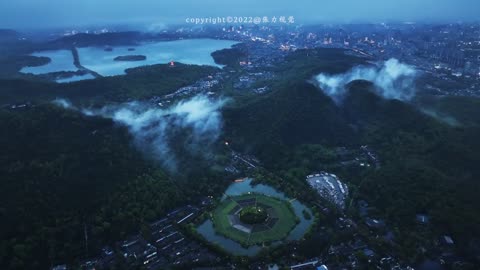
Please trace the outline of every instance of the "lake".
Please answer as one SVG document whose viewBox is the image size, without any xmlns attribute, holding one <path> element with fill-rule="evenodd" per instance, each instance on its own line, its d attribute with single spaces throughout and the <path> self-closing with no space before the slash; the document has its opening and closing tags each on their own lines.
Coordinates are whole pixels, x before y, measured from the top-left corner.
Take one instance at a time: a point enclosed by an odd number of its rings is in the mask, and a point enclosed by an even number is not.
<svg viewBox="0 0 480 270">
<path fill-rule="evenodd" d="M 40 74 L 45 74 L 54 72 L 69 71 L 76 71 L 77 69 L 74 64 L 73 56 L 70 50 L 55 50 L 53 51 L 48 51 L 36 52 L 30 55 L 40 57 L 46 57 L 50 58 L 50 62 L 46 64 L 41 66 L 29 67 L 24 67 L 19 71 L 26 74 L 29 73 L 37 75 Z"/>
<path fill-rule="evenodd" d="M 259 253 L 263 247 L 259 246 L 251 246 L 247 248 L 243 247 L 238 243 L 221 235 L 216 234 L 212 221 L 208 219 L 199 226 L 197 230 L 205 239 L 220 246 L 225 250 L 235 255 L 246 256 L 253 256 Z M 228 196 L 236 196 L 250 192 L 262 194 L 278 198 L 287 201 L 291 201 L 284 193 L 280 192 L 269 186 L 261 184 L 253 186 L 251 185 L 252 179 L 247 179 L 244 181 L 231 184 L 224 193 L 223 200 Z M 298 240 L 302 238 L 314 221 L 312 211 L 304 205 L 295 199 L 291 204 L 293 209 L 300 222 L 297 224 L 287 237 L 286 240 Z M 303 209 L 312 215 L 312 219 L 308 220 L 303 216 Z M 271 244 L 276 246 L 282 242 L 278 241 Z"/>
<path fill-rule="evenodd" d="M 184 39 L 186 40 L 167 41 L 142 43 L 136 46 L 114 46 L 108 51 L 103 47 L 90 47 L 78 48 L 79 57 L 81 65 L 103 76 L 107 76 L 124 75 L 126 69 L 149 65 L 170 63 L 170 61 L 179 62 L 184 64 L 205 65 L 213 66 L 222 68 L 222 66 L 215 63 L 211 53 L 218 50 L 229 48 L 238 43 L 237 41 L 208 39 Z M 33 67 L 23 67 L 20 72 L 24 73 L 41 74 L 64 71 L 75 71 L 78 69 L 74 66 L 72 53 L 68 50 L 57 50 L 55 51 L 46 51 L 36 52 L 31 55 L 36 56 L 43 56 L 51 59 L 50 63 L 41 66 Z M 142 55 L 146 56 L 146 60 L 136 61 L 114 61 L 115 57 L 128 55 Z M 68 78 L 57 80 L 57 82 L 68 82 L 86 79 L 92 79 L 94 76 L 74 76 L 70 81 Z"/>
<path fill-rule="evenodd" d="M 138 46 L 121 46 L 113 47 L 111 51 L 107 51 L 103 48 L 93 47 L 79 48 L 80 63 L 85 67 L 94 71 L 104 76 L 124 75 L 126 69 L 145 65 L 162 64 L 169 63 L 170 61 L 179 62 L 184 64 L 205 65 L 223 67 L 215 63 L 211 53 L 218 50 L 229 48 L 238 42 L 226 40 L 202 39 L 189 39 L 183 40 L 161 42 L 149 43 L 144 43 Z M 114 61 L 113 58 L 124 55 L 143 55 L 147 57 L 145 61 Z M 128 51 L 129 48 L 134 48 L 134 51 Z"/>
</svg>

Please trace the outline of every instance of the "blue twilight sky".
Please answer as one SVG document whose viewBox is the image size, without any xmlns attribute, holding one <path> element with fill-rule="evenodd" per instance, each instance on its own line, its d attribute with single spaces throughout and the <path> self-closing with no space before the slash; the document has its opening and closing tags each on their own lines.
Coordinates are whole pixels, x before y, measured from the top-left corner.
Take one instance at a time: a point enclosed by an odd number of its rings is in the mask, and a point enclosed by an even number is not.
<svg viewBox="0 0 480 270">
<path fill-rule="evenodd" d="M 73 26 L 94 24 L 142 22 L 151 23 L 183 23 L 186 17 L 217 16 L 285 16 L 293 15 L 298 23 L 321 22 L 343 23 L 348 22 L 408 21 L 439 22 L 472 21 L 480 21 L 480 0 L 309 0 L 173 0 L 0 0 L 0 28 L 32 28 Z"/>
</svg>

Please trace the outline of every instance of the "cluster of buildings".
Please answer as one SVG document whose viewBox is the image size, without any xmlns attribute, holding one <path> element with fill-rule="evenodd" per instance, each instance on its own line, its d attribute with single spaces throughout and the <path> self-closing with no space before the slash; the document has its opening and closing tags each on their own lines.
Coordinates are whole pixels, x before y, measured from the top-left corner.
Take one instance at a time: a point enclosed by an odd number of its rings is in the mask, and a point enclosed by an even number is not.
<svg viewBox="0 0 480 270">
<path fill-rule="evenodd" d="M 0 107 L 1 108 L 12 110 L 19 110 L 26 109 L 30 108 L 34 106 L 31 102 L 26 102 L 26 103 L 8 104 L 4 104 L 1 106 Z"/>
<path fill-rule="evenodd" d="M 87 260 L 81 264 L 81 268 L 86 270 L 101 269 L 114 269 L 118 263 L 126 264 L 132 269 L 140 267 L 149 270 L 163 269 L 175 266 L 187 266 L 199 264 L 214 264 L 219 256 L 210 251 L 207 247 L 185 235 L 180 228 L 184 224 L 190 222 L 205 210 L 204 208 L 211 204 L 211 200 L 207 199 L 203 200 L 199 207 L 188 205 L 174 210 L 169 213 L 163 218 L 148 225 L 148 233 L 143 232 L 130 236 L 125 240 L 117 243 L 113 248 L 108 246 L 104 247 L 98 257 Z M 52 268 L 54 270 L 63 270 L 70 269 L 65 265 L 59 265 Z"/>
<path fill-rule="evenodd" d="M 480 25 L 473 23 L 442 24 L 444 25 L 430 24 L 400 23 L 394 24 L 380 23 L 376 24 L 313 25 L 234 25 L 191 27 L 180 27 L 163 31 L 158 34 L 158 38 L 172 39 L 187 38 L 213 38 L 235 40 L 242 42 L 249 57 L 240 64 L 245 68 L 249 69 L 273 67 L 291 52 L 296 50 L 322 47 L 329 48 L 343 48 L 356 55 L 379 60 L 395 58 L 414 66 L 437 79 L 448 81 L 462 80 L 466 82 L 464 87 L 459 87 L 445 91 L 432 86 L 443 94 L 468 95 L 478 95 L 478 90 L 480 86 Z M 95 32 L 109 32 L 109 29 L 102 29 Z M 68 33 L 76 33 L 76 30 Z"/>
<path fill-rule="evenodd" d="M 331 235 L 333 231 L 337 235 L 342 235 L 339 240 L 331 241 L 328 245 L 327 249 L 313 258 L 309 258 L 292 265 L 290 269 L 317 269 L 321 266 L 331 269 L 357 269 L 414 270 L 411 266 L 396 258 L 395 253 L 379 248 L 379 243 L 387 243 L 394 244 L 395 238 L 393 234 L 384 221 L 369 217 L 369 212 L 371 209 L 365 201 L 360 201 L 356 204 L 359 206 L 359 212 L 363 212 L 362 217 L 356 221 L 345 215 L 337 216 L 331 226 L 321 226 L 318 235 L 325 236 Z M 368 211 L 364 212 L 365 208 Z"/>
<path fill-rule="evenodd" d="M 260 161 L 255 157 L 251 155 L 244 154 L 237 152 L 230 148 L 229 143 L 230 142 L 225 142 L 226 147 L 228 147 L 230 151 L 230 161 L 228 165 L 224 168 L 225 172 L 227 172 L 233 174 L 237 174 L 241 172 L 244 172 L 249 170 L 254 169 L 260 164 Z"/>
<path fill-rule="evenodd" d="M 346 184 L 342 183 L 336 175 L 324 172 L 321 172 L 317 174 L 308 175 L 306 178 L 307 183 L 314 189 L 325 199 L 329 201 L 341 209 L 345 209 L 345 202 L 348 195 L 348 188 Z"/>
<path fill-rule="evenodd" d="M 403 62 L 414 66 L 435 80 L 446 83 L 457 83 L 457 87 L 446 88 L 428 84 L 424 87 L 433 87 L 437 94 L 448 95 L 464 95 L 479 96 L 480 80 L 480 25 L 473 23 L 443 24 L 445 25 L 404 23 L 391 24 L 381 23 L 377 24 L 314 25 L 296 26 L 235 26 L 219 28 L 203 28 L 198 35 L 237 40 L 245 44 L 249 57 L 247 66 L 251 68 L 266 67 L 271 67 L 279 62 L 291 52 L 298 49 L 325 48 L 340 48 L 347 49 L 350 54 L 375 60 L 386 60 L 390 58 L 396 58 Z"/>
<path fill-rule="evenodd" d="M 237 81 L 234 82 L 233 87 L 237 90 L 241 90 L 250 89 L 255 93 L 260 94 L 266 92 L 269 88 L 268 86 L 264 86 L 253 88 L 257 83 L 258 82 L 269 80 L 273 79 L 276 76 L 271 72 L 262 71 L 259 71 L 255 72 L 248 72 L 245 74 L 240 76 Z"/>
<path fill-rule="evenodd" d="M 319 260 L 314 260 L 310 261 L 294 265 L 290 266 L 290 269 L 293 270 L 309 269 L 322 270 L 328 270 L 328 268 L 326 265 L 322 264 L 321 264 Z"/>
<path fill-rule="evenodd" d="M 433 239 L 425 239 L 421 242 L 417 242 L 417 250 L 418 254 L 430 253 L 429 254 L 430 259 L 426 259 L 422 265 L 424 264 L 451 267 L 455 265 L 464 264 L 463 259 L 454 252 L 455 241 L 454 241 L 453 237 L 447 234 L 443 234 L 441 235 L 433 235 Z M 375 211 L 375 208 L 370 206 L 365 200 L 359 200 L 357 203 L 359 218 L 358 228 L 362 226 L 368 230 L 364 231 L 367 237 L 374 239 L 380 239 L 386 243 L 394 245 L 396 240 L 395 236 L 388 224 L 383 220 L 372 216 Z M 415 220 L 417 233 L 421 233 L 427 229 L 430 223 L 430 216 L 424 213 L 420 213 L 411 218 Z M 381 257 L 377 256 L 371 258 L 376 258 L 376 262 L 384 264 L 388 261 L 390 266 L 394 262 L 398 265 L 398 261 L 395 257 L 393 251 L 387 256 Z M 435 270 L 440 268 L 431 268 Z M 428 267 L 424 269 L 429 269 Z"/>
<path fill-rule="evenodd" d="M 204 93 L 208 95 L 214 95 L 215 93 L 211 91 L 215 86 L 219 84 L 222 77 L 223 72 L 219 72 L 213 75 L 210 75 L 195 82 L 194 84 L 179 88 L 179 89 L 172 93 L 162 96 L 157 96 L 150 98 L 150 102 L 154 103 L 161 107 L 165 106 L 172 102 L 174 99 L 187 97 L 188 96 L 192 96 L 200 93 Z"/>
<path fill-rule="evenodd" d="M 166 217 L 149 225 L 150 226 L 149 241 L 145 240 L 142 236 L 137 235 L 130 239 L 123 242 L 120 249 L 123 253 L 124 258 L 130 263 L 143 265 L 150 269 L 162 269 L 169 265 L 189 265 L 201 262 L 208 262 L 213 261 L 217 258 L 205 247 L 203 247 L 198 243 L 189 239 L 178 229 L 178 225 L 187 222 L 198 215 L 199 209 L 188 205 L 187 207 L 178 209 L 172 212 Z"/>
<path fill-rule="evenodd" d="M 337 147 L 335 150 L 335 154 L 340 161 L 340 164 L 344 167 L 350 167 L 371 168 L 375 168 L 373 169 L 379 168 L 381 164 L 378 156 L 376 152 L 370 146 L 366 145 L 362 145 L 359 149 L 350 149 L 346 147 Z"/>
</svg>

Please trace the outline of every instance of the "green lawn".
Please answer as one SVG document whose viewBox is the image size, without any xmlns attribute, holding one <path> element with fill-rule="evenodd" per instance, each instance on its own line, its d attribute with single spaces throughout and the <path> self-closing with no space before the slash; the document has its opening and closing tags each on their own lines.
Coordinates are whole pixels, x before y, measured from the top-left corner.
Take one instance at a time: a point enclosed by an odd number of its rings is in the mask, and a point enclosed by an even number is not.
<svg viewBox="0 0 480 270">
<path fill-rule="evenodd" d="M 218 233 L 236 241 L 246 246 L 264 243 L 284 239 L 288 234 L 296 225 L 296 217 L 289 202 L 259 194 L 248 194 L 244 195 L 238 196 L 228 198 L 221 203 L 215 210 L 213 214 L 213 220 L 215 229 Z M 246 233 L 235 228 L 230 224 L 228 217 L 229 212 L 238 205 L 236 201 L 250 199 L 252 198 L 256 198 L 257 203 L 272 207 L 274 210 L 275 216 L 278 220 L 271 229 L 259 232 Z"/>
</svg>

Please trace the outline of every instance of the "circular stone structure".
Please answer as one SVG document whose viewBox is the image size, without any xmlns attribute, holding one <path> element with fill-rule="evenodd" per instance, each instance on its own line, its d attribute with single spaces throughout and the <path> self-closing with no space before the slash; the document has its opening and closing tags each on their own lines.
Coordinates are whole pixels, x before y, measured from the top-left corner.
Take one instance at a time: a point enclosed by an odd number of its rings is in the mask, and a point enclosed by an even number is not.
<svg viewBox="0 0 480 270">
<path fill-rule="evenodd" d="M 297 218 L 293 211 L 290 202 L 276 198 L 267 196 L 262 194 L 253 193 L 238 196 L 228 197 L 220 203 L 213 213 L 213 220 L 215 231 L 219 234 L 229 238 L 245 246 L 262 244 L 266 242 L 278 241 L 287 237 L 289 233 L 295 226 L 297 222 Z"/>
</svg>

